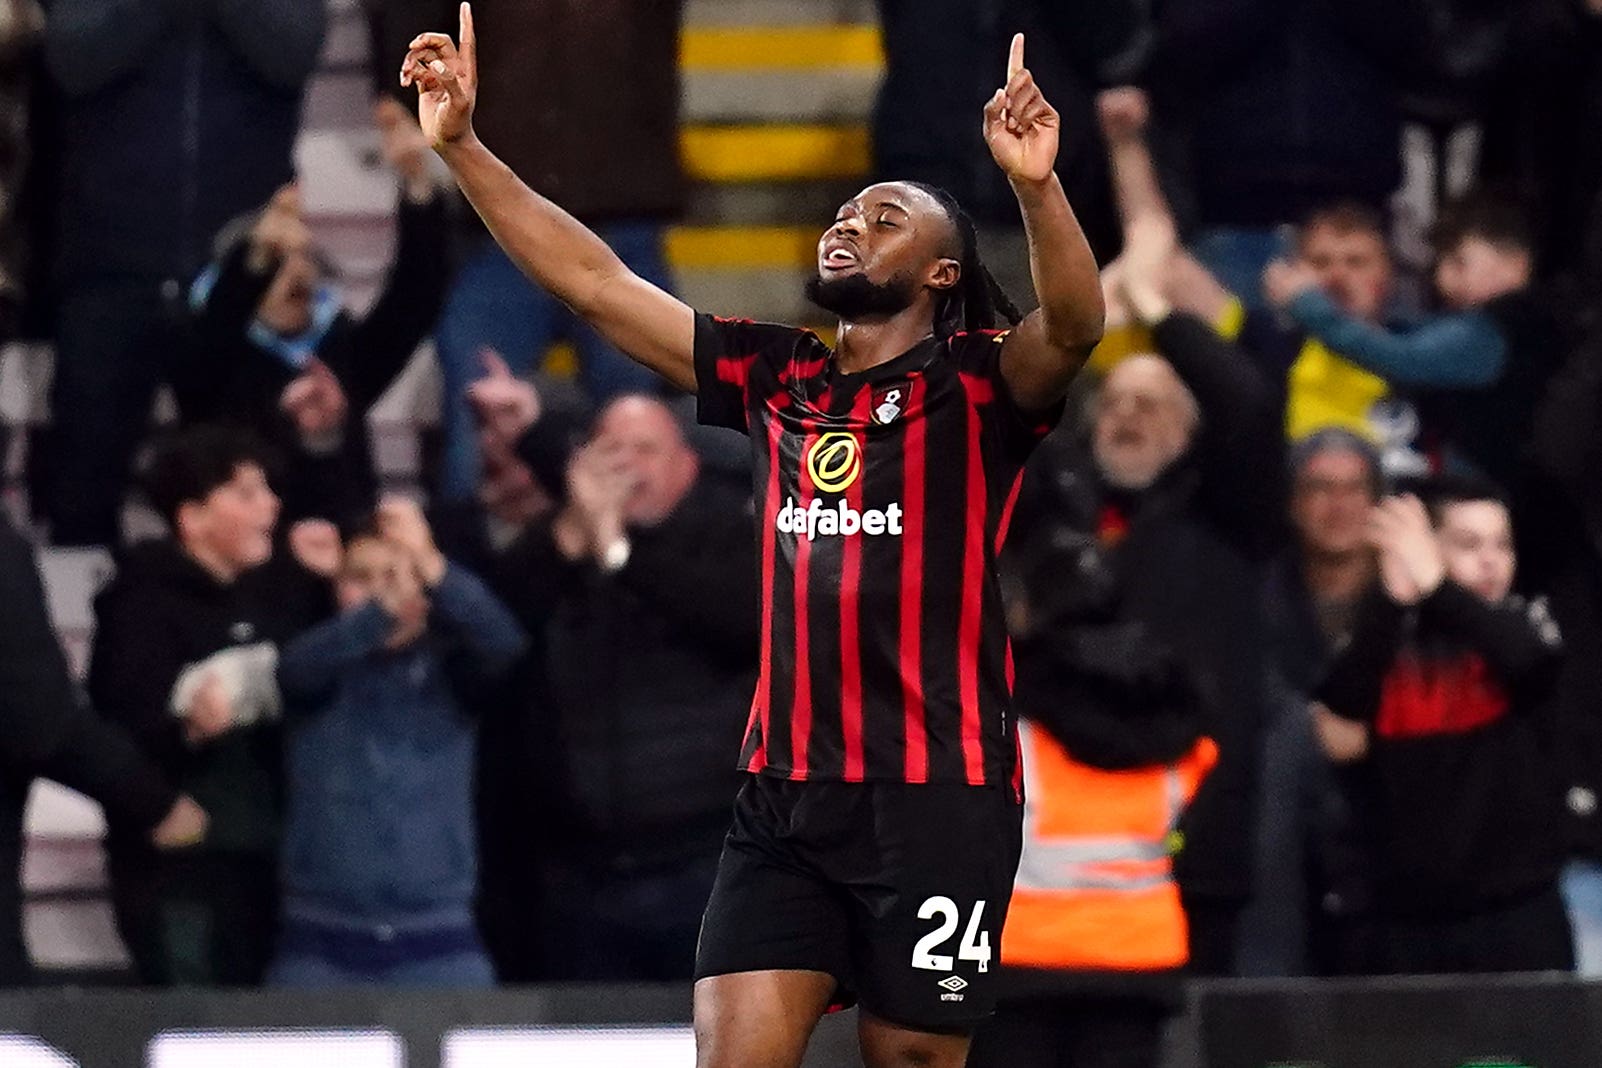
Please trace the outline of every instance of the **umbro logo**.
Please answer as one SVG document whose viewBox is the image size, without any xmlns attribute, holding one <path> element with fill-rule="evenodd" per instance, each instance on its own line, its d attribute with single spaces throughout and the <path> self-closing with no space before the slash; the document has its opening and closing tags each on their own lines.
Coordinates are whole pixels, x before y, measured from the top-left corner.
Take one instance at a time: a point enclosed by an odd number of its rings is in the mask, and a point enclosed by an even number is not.
<svg viewBox="0 0 1602 1068">
<path fill-rule="evenodd" d="M 937 985 L 953 993 L 961 991 L 968 987 L 970 984 L 958 975 L 952 975 L 943 980 L 939 981 Z"/>
</svg>

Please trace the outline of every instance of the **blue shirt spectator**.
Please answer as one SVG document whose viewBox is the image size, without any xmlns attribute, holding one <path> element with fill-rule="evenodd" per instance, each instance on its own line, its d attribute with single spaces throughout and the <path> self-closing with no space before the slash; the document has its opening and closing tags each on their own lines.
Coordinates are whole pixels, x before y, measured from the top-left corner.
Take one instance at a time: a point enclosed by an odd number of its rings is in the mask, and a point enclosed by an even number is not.
<svg viewBox="0 0 1602 1068">
<path fill-rule="evenodd" d="M 269 982 L 284 986 L 317 987 L 353 984 L 491 986 L 494 974 L 473 926 L 476 867 L 473 791 L 476 728 L 468 713 L 478 689 L 504 675 L 524 648 L 525 636 L 512 617 L 471 572 L 444 561 L 416 505 L 391 499 L 380 506 L 376 526 L 351 538 L 336 584 L 342 614 L 286 646 L 278 670 L 288 715 L 287 778 L 288 806 L 282 869 L 286 922 Z"/>
</svg>

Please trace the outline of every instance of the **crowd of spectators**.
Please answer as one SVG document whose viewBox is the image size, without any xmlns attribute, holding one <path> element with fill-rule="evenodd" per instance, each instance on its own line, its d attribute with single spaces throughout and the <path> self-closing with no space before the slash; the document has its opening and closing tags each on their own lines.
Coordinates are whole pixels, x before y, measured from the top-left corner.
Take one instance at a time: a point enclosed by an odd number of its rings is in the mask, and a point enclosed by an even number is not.
<svg viewBox="0 0 1602 1068">
<path fill-rule="evenodd" d="M 354 314 L 304 215 L 290 151 L 323 30 L 323 0 L 0 1 L 0 307 L 12 332 L 42 322 L 56 350 L 53 428 L 34 442 L 34 525 L 56 544 L 114 546 L 118 573 L 98 599 L 86 706 L 72 696 L 20 533 L 1 529 L 0 981 L 24 977 L 14 874 L 26 782 L 49 775 L 103 801 L 118 925 L 144 982 L 306 985 L 686 978 L 736 782 L 734 759 L 756 668 L 757 580 L 747 482 L 716 442 L 684 425 L 682 405 L 530 285 L 436 179 L 414 119 L 380 88 L 374 113 L 400 204 L 395 262 L 372 310 Z M 1145 1049 L 1162 1019 L 1157 988 L 1082 985 L 1087 972 L 1270 976 L 1552 969 L 1602 973 L 1602 316 L 1602 4 L 1595 0 L 1222 0 L 952 5 L 879 0 L 889 63 L 874 122 L 881 171 L 952 187 L 989 231 L 1015 226 L 976 132 L 992 56 L 1024 24 L 1037 80 L 1065 117 L 1061 174 L 1103 266 L 1109 329 L 1067 417 L 1028 467 L 1004 559 L 1021 715 L 1080 767 L 1117 772 L 1193 765 L 1195 780 L 1156 840 L 1183 913 L 1187 951 L 1159 966 L 1136 944 L 1030 989 L 1098 1007 L 1073 1018 L 1128 1027 L 1103 1043 Z M 676 154 L 675 5 L 480 3 L 484 38 L 482 133 L 525 178 L 601 230 L 635 270 L 666 284 L 661 229 L 684 205 Z M 429 335 L 444 371 L 444 425 L 424 508 L 379 491 L 365 416 Z M 397 58 L 414 30 L 453 23 L 438 3 L 370 0 L 377 58 Z M 165 539 L 124 545 L 120 521 L 129 480 L 169 529 Z M 580 352 L 576 382 L 535 371 L 545 347 L 566 336 Z M 143 449 L 152 392 L 168 383 L 179 426 Z M 583 120 L 599 84 L 618 94 L 604 136 Z"/>
</svg>

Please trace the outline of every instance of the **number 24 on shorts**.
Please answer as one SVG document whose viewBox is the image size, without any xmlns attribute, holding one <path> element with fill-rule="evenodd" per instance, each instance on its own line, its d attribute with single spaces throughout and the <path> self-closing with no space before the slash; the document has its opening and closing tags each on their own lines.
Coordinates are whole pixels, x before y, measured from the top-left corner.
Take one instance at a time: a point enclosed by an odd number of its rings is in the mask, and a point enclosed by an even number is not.
<svg viewBox="0 0 1602 1068">
<path fill-rule="evenodd" d="M 950 897 L 934 896 L 924 901 L 918 911 L 918 918 L 925 920 L 941 917 L 940 925 L 916 942 L 912 955 L 911 967 L 927 970 L 950 972 L 954 970 L 955 962 L 952 956 L 933 952 L 954 934 L 959 924 L 960 912 L 957 904 Z M 956 959 L 977 961 L 979 972 L 987 972 L 992 956 L 989 935 L 982 927 L 985 900 L 975 902 L 966 930 L 958 947 Z"/>
</svg>

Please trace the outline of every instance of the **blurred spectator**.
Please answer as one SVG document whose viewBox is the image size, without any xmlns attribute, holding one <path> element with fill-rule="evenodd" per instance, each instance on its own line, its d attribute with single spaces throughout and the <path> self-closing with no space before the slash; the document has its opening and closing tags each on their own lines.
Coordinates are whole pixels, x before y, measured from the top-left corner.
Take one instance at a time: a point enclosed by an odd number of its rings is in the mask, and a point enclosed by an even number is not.
<svg viewBox="0 0 1602 1068">
<path fill-rule="evenodd" d="M 1334 760 L 1364 760 L 1368 828 L 1376 849 L 1377 902 L 1382 923 L 1375 969 L 1387 973 L 1462 973 L 1572 969 L 1574 951 L 1558 883 L 1563 846 L 1550 764 L 1548 703 L 1559 666 L 1559 634 L 1543 602 L 1511 597 L 1515 560 L 1509 509 L 1495 488 L 1466 480 L 1442 480 L 1422 487 L 1429 505 L 1414 495 L 1389 498 L 1373 511 L 1369 534 L 1379 553 L 1380 584 L 1364 600 L 1351 639 L 1318 692 L 1327 749 Z M 1341 720 L 1366 727 L 1355 745 L 1347 743 Z"/>
<path fill-rule="evenodd" d="M 1469 196 L 1446 207 L 1435 229 L 1437 256 L 1435 284 L 1446 312 L 1404 333 L 1387 329 L 1372 319 L 1342 309 L 1322 287 L 1312 266 L 1274 265 L 1266 278 L 1270 298 L 1313 338 L 1381 378 L 1415 410 L 1418 434 L 1414 444 L 1435 467 L 1465 464 L 1515 491 L 1520 481 L 1532 414 L 1552 371 L 1567 351 L 1566 320 L 1572 313 L 1567 294 L 1531 287 L 1533 259 L 1528 229 L 1520 211 L 1491 199 Z"/>
<path fill-rule="evenodd" d="M 19 215 L 19 203 L 30 163 L 29 118 L 34 49 L 43 28 L 42 12 L 36 0 L 3 0 L 0 4 L 0 339 L 8 339 L 15 334 L 21 309 L 26 271 L 24 252 L 27 221 Z"/>
<path fill-rule="evenodd" d="M 31 545 L 0 515 L 0 605 L 4 606 L 0 632 L 0 987 L 28 985 L 33 973 L 23 939 L 21 877 L 25 808 L 33 778 L 48 777 L 89 795 L 104 806 L 111 820 L 168 848 L 196 845 L 206 832 L 206 816 L 192 800 L 179 794 L 121 731 L 97 717 L 80 701 L 49 620 L 44 594 Z"/>
<path fill-rule="evenodd" d="M 982 109 L 994 90 L 987 72 L 1000 68 L 1014 32 L 1028 35 L 1031 72 L 1062 115 L 1061 142 L 1056 169 L 1094 251 L 1104 260 L 1116 252 L 1120 238 L 1108 181 L 1105 154 L 1094 131 L 1093 100 L 1098 88 L 1126 83 L 1139 69 L 1150 41 L 1144 3 L 1126 0 L 877 0 L 886 53 L 886 69 L 873 114 L 874 168 L 880 178 L 919 180 L 951 191 L 994 241 L 997 227 L 1017 232 L 1020 224 L 1015 198 L 993 163 L 972 115 Z M 1017 256 L 991 258 L 1004 291 L 1033 294 L 1020 245 Z"/>
<path fill-rule="evenodd" d="M 1577 969 L 1588 978 L 1602 975 L 1602 783 L 1602 658 L 1589 653 L 1602 647 L 1602 478 L 1602 419 L 1602 333 L 1593 320 L 1589 335 L 1555 374 L 1535 414 L 1530 452 L 1533 477 L 1519 516 L 1520 583 L 1524 588 L 1550 591 L 1553 613 L 1573 654 L 1565 658 L 1558 684 L 1556 764 L 1570 859 L 1563 876 L 1563 889 L 1575 935 Z"/>
<path fill-rule="evenodd" d="M 505 597 L 529 622 L 544 653 L 545 700 L 535 727 L 548 793 L 550 841 L 544 860 L 546 956 L 552 979 L 668 980 L 689 978 L 699 926 L 727 826 L 728 791 L 735 781 L 734 762 L 755 673 L 758 617 L 755 556 L 746 494 L 704 476 L 672 413 L 656 400 L 632 395 L 609 404 L 568 464 L 566 503 L 555 515 L 537 522 L 500 562 Z"/>
<path fill-rule="evenodd" d="M 1072 689 L 1074 758 L 1102 768 L 1131 764 L 1131 708 L 1192 740 L 1198 728 L 1219 745 L 1219 764 L 1185 817 L 1178 875 L 1191 921 L 1191 961 L 1202 974 L 1229 974 L 1233 969 L 1235 918 L 1250 889 L 1252 812 L 1263 705 L 1261 565 L 1277 540 L 1283 512 L 1283 441 L 1277 396 L 1246 355 L 1218 337 L 1205 322 L 1169 308 L 1157 280 L 1172 240 L 1159 229 L 1152 249 L 1138 224 L 1130 229 L 1120 277 L 1123 311 L 1148 326 L 1158 352 L 1134 355 L 1111 368 L 1092 402 L 1089 440 L 1060 431 L 1046 440 L 1027 471 L 1018 505 L 1015 540 L 1040 601 L 1030 606 L 1054 622 L 1059 639 L 1050 653 L 1018 664 L 1020 692 L 1035 684 L 1028 672 L 1046 672 L 1051 693 Z"/>
<path fill-rule="evenodd" d="M 477 52 L 482 99 L 473 121 L 480 136 L 526 182 L 596 230 L 632 271 L 663 288 L 672 288 L 663 250 L 663 227 L 682 210 L 685 186 L 679 159 L 678 39 L 682 5 L 676 0 L 640 4 L 617 0 L 590 0 L 582 4 L 552 0 L 479 0 L 473 12 L 484 32 Z M 481 463 L 467 388 L 482 372 L 481 353 L 493 349 L 521 376 L 532 370 L 551 344 L 564 339 L 577 346 L 581 380 L 596 405 L 627 392 L 656 393 L 660 380 L 618 352 L 556 300 L 530 282 L 472 217 L 471 250 L 457 277 L 436 330 L 436 345 L 445 385 L 444 434 L 440 495 L 446 502 L 472 498 L 479 488 Z M 417 33 L 457 22 L 456 0 L 365 0 L 375 17 L 382 86 L 394 92 L 393 67 Z M 572 118 L 600 105 L 609 116 L 605 136 Z"/>
<path fill-rule="evenodd" d="M 1284 396 L 1286 431 L 1293 440 L 1328 426 L 1338 426 L 1379 439 L 1394 433 L 1385 404 L 1386 382 L 1265 311 L 1252 311 L 1191 255 L 1181 253 L 1167 256 L 1163 294 L 1183 311 L 1199 316 L 1224 337 L 1239 341 Z M 1343 201 L 1320 206 L 1307 217 L 1297 236 L 1295 262 L 1273 262 L 1264 273 L 1265 286 L 1277 292 L 1289 274 L 1300 284 L 1319 286 L 1336 306 L 1355 319 L 1378 323 L 1386 318 L 1394 281 L 1392 262 L 1378 213 L 1358 202 Z M 1127 227 L 1146 225 L 1170 231 L 1176 228 L 1145 138 L 1150 115 L 1146 94 L 1131 88 L 1105 91 L 1098 99 L 1098 114 L 1110 152 L 1115 189 Z M 1116 261 L 1107 271 L 1115 283 L 1124 275 L 1125 263 Z M 1124 338 L 1124 351 L 1143 343 Z M 1115 349 L 1120 330 L 1106 348 Z"/>
<path fill-rule="evenodd" d="M 1416 63 L 1424 31 L 1419 0 L 1183 0 L 1158 5 L 1149 80 L 1166 124 L 1178 131 L 1188 157 L 1185 173 L 1196 207 L 1194 254 L 1250 307 L 1259 306 L 1259 281 L 1266 264 L 1287 251 L 1279 227 L 1303 219 L 1320 206 L 1350 198 L 1378 210 L 1401 182 L 1399 82 Z"/>
<path fill-rule="evenodd" d="M 1269 712 L 1264 737 L 1253 898 L 1241 917 L 1240 974 L 1247 977 L 1294 976 L 1341 971 L 1339 944 L 1351 936 L 1347 916 L 1363 908 L 1363 868 L 1343 846 L 1350 837 L 1344 798 L 1315 735 L 1311 698 L 1333 655 L 1349 638 L 1356 611 L 1374 576 L 1373 552 L 1366 535 L 1371 510 L 1378 500 L 1382 480 L 1379 455 L 1367 441 L 1345 430 L 1329 429 L 1311 435 L 1292 450 L 1290 511 L 1293 542 L 1271 567 L 1266 586 Z"/>
<path fill-rule="evenodd" d="M 278 644 L 327 614 L 328 592 L 308 567 L 329 574 L 337 561 L 338 535 L 328 524 L 301 525 L 289 535 L 296 559 L 274 558 L 274 535 L 279 509 L 256 448 L 234 431 L 200 426 L 162 448 L 152 464 L 147 487 L 151 501 L 171 525 L 172 537 L 135 546 L 122 555 L 117 576 L 98 598 L 89 685 L 96 709 L 125 726 L 175 785 L 193 795 L 211 816 L 210 833 L 203 848 L 159 860 L 126 828 L 113 824 L 108 844 L 119 927 L 145 983 L 248 984 L 258 981 L 267 962 L 275 920 L 281 743 L 272 670 Z"/>
<path fill-rule="evenodd" d="M 286 645 L 278 674 L 288 712 L 287 811 L 283 857 L 284 923 L 269 980 L 274 986 L 319 987 L 364 983 L 466 987 L 494 985 L 494 972 L 474 928 L 475 857 L 472 782 L 476 730 L 469 713 L 474 699 L 508 670 L 524 642 L 516 622 L 471 573 L 446 560 L 416 504 L 393 498 L 380 505 L 375 526 L 349 540 L 336 583 L 341 614 Z"/>
<path fill-rule="evenodd" d="M 207 260 L 211 238 L 228 219 L 266 199 L 292 177 L 291 149 L 298 129 L 301 92 L 319 53 L 326 17 L 322 0 L 48 0 L 45 56 L 60 93 L 57 282 L 54 423 L 40 500 L 59 544 L 107 544 L 118 540 L 121 497 L 132 458 L 148 421 L 153 393 L 180 347 L 186 285 Z"/>
<path fill-rule="evenodd" d="M 1286 432 L 1294 441 L 1324 427 L 1341 427 L 1388 443 L 1392 436 L 1411 441 L 1410 431 L 1393 429 L 1385 401 L 1390 391 L 1385 380 L 1295 325 L 1262 312 L 1244 317 L 1236 310 L 1219 314 L 1227 329 L 1238 324 L 1239 338 L 1274 375 L 1284 374 L 1286 398 Z M 1361 205 L 1346 201 L 1315 210 L 1298 230 L 1292 260 L 1272 262 L 1263 275 L 1263 289 L 1271 300 L 1292 288 L 1318 287 L 1334 306 L 1353 320 L 1373 325 L 1388 322 L 1394 279 L 1393 263 L 1379 214 Z"/>
<path fill-rule="evenodd" d="M 1537 267 L 1544 277 L 1584 274 L 1592 284 L 1602 278 L 1602 143 L 1591 133 L 1602 128 L 1602 3 L 1597 0 L 1529 0 L 1505 5 L 1513 10 L 1506 56 L 1498 81 L 1487 95 L 1480 180 L 1522 204 L 1539 206 L 1542 214 L 1534 220 Z"/>
<path fill-rule="evenodd" d="M 1182 969 L 1188 961 L 1187 920 L 1173 869 L 1174 835 L 1184 810 L 1217 760 L 1217 746 L 1201 736 L 1199 703 L 1176 676 L 1157 672 L 1135 684 L 1103 674 L 1088 684 L 1100 699 L 1086 702 L 1084 679 L 1060 666 L 1060 649 L 1091 637 L 1079 618 L 1052 616 L 1048 591 L 1074 563 L 1050 552 L 1024 558 L 1025 569 L 1006 558 L 1009 617 L 1019 668 L 1015 699 L 1025 780 L 1024 846 L 1000 949 L 1002 999 L 995 1017 L 976 1032 L 970 1066 L 1157 1066 L 1165 1020 L 1182 1006 Z"/>
<path fill-rule="evenodd" d="M 272 445 L 286 462 L 278 480 L 287 522 L 314 516 L 344 523 L 372 511 L 378 489 L 366 416 L 403 369 L 436 318 L 447 282 L 445 203 L 429 168 L 429 147 L 414 118 L 396 101 L 385 97 L 375 108 L 388 162 L 401 179 L 397 246 L 385 287 L 370 311 L 359 320 L 346 309 L 342 291 L 304 222 L 297 186 L 284 186 L 258 213 L 223 230 L 216 262 L 199 275 L 190 293 L 198 325 L 177 396 L 186 421 L 237 423 Z"/>
</svg>

